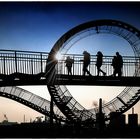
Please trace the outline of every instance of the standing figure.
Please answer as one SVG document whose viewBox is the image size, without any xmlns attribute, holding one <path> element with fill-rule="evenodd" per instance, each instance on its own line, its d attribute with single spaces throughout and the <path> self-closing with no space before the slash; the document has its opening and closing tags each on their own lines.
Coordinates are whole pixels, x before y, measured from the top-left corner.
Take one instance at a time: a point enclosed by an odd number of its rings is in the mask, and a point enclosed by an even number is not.
<svg viewBox="0 0 140 140">
<path fill-rule="evenodd" d="M 84 58 L 82 61 L 83 61 L 83 75 L 84 77 L 86 73 L 90 75 L 91 76 L 92 76 L 88 70 L 87 67 L 89 66 L 90 62 L 90 53 L 89 53 L 86 51 L 83 52 Z"/>
<path fill-rule="evenodd" d="M 111 64 L 113 67 L 113 75 L 112 76 L 116 77 L 117 71 L 117 57 L 115 55 L 112 60 L 112 64 Z"/>
<path fill-rule="evenodd" d="M 118 74 L 118 77 L 121 77 L 122 75 L 122 74 L 123 61 L 122 56 L 118 53 L 120 52 L 116 52 L 116 63 L 117 67 L 116 65 L 116 70 Z"/>
<path fill-rule="evenodd" d="M 96 67 L 97 65 L 97 76 L 99 76 L 99 73 L 102 72 L 105 77 L 106 73 L 102 70 L 101 69 L 102 64 L 103 60 L 103 56 L 102 52 L 98 51 L 96 57 L 97 55 Z"/>
<path fill-rule="evenodd" d="M 71 72 L 72 66 L 72 65 L 74 62 L 74 60 L 69 57 L 71 56 L 67 56 L 66 60 L 65 61 L 68 73 L 68 75 L 72 75 L 72 70 Z"/>
</svg>

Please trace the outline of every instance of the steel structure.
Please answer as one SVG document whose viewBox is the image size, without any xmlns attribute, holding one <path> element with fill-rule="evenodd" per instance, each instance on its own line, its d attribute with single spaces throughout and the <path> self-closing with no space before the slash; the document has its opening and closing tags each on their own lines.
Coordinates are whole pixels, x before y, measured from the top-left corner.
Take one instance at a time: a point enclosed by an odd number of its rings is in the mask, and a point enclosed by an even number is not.
<svg viewBox="0 0 140 140">
<path fill-rule="evenodd" d="M 4 84 L 4 86 L 9 85 L 18 85 L 26 84 L 30 85 L 41 84 L 47 85 L 51 96 L 56 105 L 65 116 L 69 120 L 73 122 L 85 122 L 91 120 L 94 122 L 96 119 L 96 114 L 99 110 L 96 108 L 89 110 L 87 110 L 74 99 L 66 87 L 62 85 L 61 81 L 64 81 L 67 77 L 67 81 L 69 81 L 70 75 L 68 78 L 64 65 L 64 61 L 67 55 L 68 50 L 73 47 L 75 43 L 84 38 L 91 35 L 95 34 L 113 34 L 121 37 L 125 39 L 131 46 L 134 52 L 134 56 L 129 58 L 125 57 L 124 58 L 125 65 L 123 69 L 124 73 L 123 77 L 127 77 L 130 76 L 130 80 L 134 77 L 136 78 L 140 76 L 140 62 L 139 64 L 140 58 L 140 31 L 134 27 L 130 25 L 120 21 L 112 20 L 96 20 L 98 21 L 93 21 L 82 24 L 72 29 L 62 36 L 56 43 L 48 55 L 48 53 L 34 52 L 1 50 L 0 57 L 0 65 L 1 63 L 0 72 L 0 82 Z M 109 114 L 113 111 L 122 113 L 126 111 L 134 105 L 140 99 L 139 94 L 139 87 L 126 87 L 118 96 L 103 106 L 102 110 L 105 115 L 106 120 L 110 119 Z M 81 64 L 78 60 L 82 57 L 79 55 L 71 55 L 76 60 L 73 67 L 72 81 L 76 75 L 79 79 L 83 78 L 83 84 L 86 84 L 84 80 L 88 81 L 89 80 L 86 75 L 85 77 L 81 76 Z M 112 57 L 106 56 L 104 65 L 106 65 L 107 71 L 106 71 L 108 76 L 112 73 L 112 69 L 110 65 Z M 8 94 L 1 94 L 18 101 L 20 97 L 10 94 L 14 91 L 14 87 L 8 88 L 1 87 L 2 90 L 10 90 Z M 90 70 L 95 77 L 97 71 L 91 71 L 95 69 L 95 56 L 92 56 L 92 61 Z M 23 102 L 31 107 L 35 105 L 31 103 L 23 98 L 21 102 Z M 59 53 L 64 57 L 59 62 L 56 58 L 57 53 Z M 22 96 L 22 92 L 18 93 L 19 96 Z M 42 110 L 42 109 L 35 106 L 38 110 Z M 101 81 L 105 83 L 107 81 Z M 42 101 L 36 100 L 38 101 L 43 103 Z M 26 94 L 31 96 L 28 99 L 33 96 Z"/>
<path fill-rule="evenodd" d="M 126 23 L 120 21 L 112 20 L 96 20 L 98 21 L 93 21 L 82 24 L 72 29 L 66 33 L 56 42 L 54 46 L 51 50 L 48 57 L 48 64 L 49 64 L 47 68 L 46 75 L 50 75 L 49 76 L 50 81 L 54 81 L 57 70 L 56 66 L 57 62 L 56 57 L 57 53 L 61 54 L 66 54 L 71 47 L 78 41 L 89 35 L 94 34 L 102 34 L 100 33 L 109 34 L 113 34 L 121 37 L 125 39 L 131 46 L 134 52 L 136 58 L 140 56 L 140 31 L 134 27 Z M 79 121 L 84 121 L 90 119 L 91 119 L 95 120 L 96 108 L 91 111 L 86 110 L 86 109 L 79 104 L 72 96 L 66 87 L 67 86 L 51 85 L 47 85 L 50 93 L 55 103 L 66 116 L 68 118 L 72 121 L 76 122 Z M 128 110 L 134 103 L 133 101 L 139 100 L 139 97 L 137 93 L 138 88 L 128 87 L 126 87 L 116 98 L 112 100 L 108 103 L 104 105 L 102 109 L 108 119 L 109 119 L 109 113 L 112 111 L 118 111 L 121 113 Z M 134 76 L 138 76 L 139 74 L 139 64 L 138 64 L 135 69 Z"/>
<path fill-rule="evenodd" d="M 0 87 L 0 95 L 1 97 L 5 97 L 13 100 L 18 102 L 31 108 L 49 117 L 50 117 L 51 113 L 50 115 L 50 101 L 47 100 L 24 89 L 17 87 Z M 57 107 L 58 106 L 54 105 L 54 113 L 52 117 L 53 117 L 53 119 L 62 121 L 66 121 L 66 118 L 65 117 Z"/>
<path fill-rule="evenodd" d="M 24 89 L 17 87 L 1 87 L 0 90 L 0 95 L 1 97 L 5 97 L 9 99 L 11 99 L 29 107 L 49 117 L 50 117 L 50 101 L 47 100 L 28 91 Z M 138 93 L 133 93 L 133 95 L 129 96 L 129 101 L 123 106 L 121 109 L 120 107 L 118 111 L 117 109 L 117 112 L 120 112 L 121 110 L 121 113 L 126 111 L 128 106 L 130 108 L 139 101 L 140 91 L 136 92 Z M 53 119 L 65 122 L 67 121 L 67 119 L 61 112 L 57 107 L 57 106 L 54 105 L 54 110 Z M 107 110 L 115 111 L 115 107 L 114 110 L 113 109 L 110 105 L 106 105 L 105 109 Z M 96 110 L 96 112 L 98 112 L 98 108 L 88 110 L 91 111 Z M 80 113 L 79 114 L 82 112 L 77 110 L 76 114 Z M 118 98 L 120 101 L 122 97 Z M 104 109 L 103 112 L 106 112 Z M 86 114 L 86 109 L 85 112 Z M 110 118 L 105 118 L 108 119 Z"/>
</svg>

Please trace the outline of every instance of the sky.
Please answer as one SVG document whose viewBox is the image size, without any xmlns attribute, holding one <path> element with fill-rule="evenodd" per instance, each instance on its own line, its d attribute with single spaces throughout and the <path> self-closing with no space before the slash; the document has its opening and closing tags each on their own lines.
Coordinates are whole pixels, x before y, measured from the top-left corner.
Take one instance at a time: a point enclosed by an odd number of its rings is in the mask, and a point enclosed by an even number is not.
<svg viewBox="0 0 140 140">
<path fill-rule="evenodd" d="M 92 20 L 105 19 L 110 19 L 119 20 L 127 23 L 139 29 L 140 29 L 140 3 L 138 2 L 90 2 L 50 2 L 0 2 L 0 49 L 16 50 L 29 51 L 34 51 L 49 52 L 57 40 L 65 33 L 71 29 L 78 25 Z M 74 52 L 82 54 L 82 51 L 86 49 L 92 54 L 94 54 L 100 49 L 104 54 L 109 55 L 114 55 L 115 52 L 119 50 L 122 55 L 133 55 L 132 49 L 126 41 L 118 37 L 111 35 L 105 35 L 97 36 L 98 35 L 81 40 L 71 48 L 69 52 Z M 107 102 L 117 96 L 125 87 L 106 87 L 92 86 L 88 87 L 80 86 L 68 86 L 68 88 L 75 99 L 79 101 L 81 104 L 87 108 L 93 107 L 93 101 L 97 101 L 101 97 Z M 25 113 L 27 121 L 41 115 L 35 111 L 16 102 L 0 97 L 0 122 L 4 119 L 2 114 L 6 114 L 10 121 L 16 121 L 21 122 Z M 50 96 L 47 90 L 46 86 L 37 86 L 33 87 L 29 86 L 21 87 L 27 89 L 49 100 L 50 100 Z M 140 110 L 139 108 L 140 104 L 138 103 L 135 107 L 135 112 L 140 114 Z M 88 95 L 84 93 L 88 93 Z"/>
</svg>

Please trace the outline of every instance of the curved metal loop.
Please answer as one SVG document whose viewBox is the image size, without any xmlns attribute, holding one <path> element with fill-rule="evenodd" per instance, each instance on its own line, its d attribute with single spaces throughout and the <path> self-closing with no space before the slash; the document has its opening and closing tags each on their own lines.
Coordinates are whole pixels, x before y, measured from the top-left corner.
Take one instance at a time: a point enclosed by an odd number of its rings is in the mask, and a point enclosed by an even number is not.
<svg viewBox="0 0 140 140">
<path fill-rule="evenodd" d="M 140 57 L 140 31 L 134 27 L 128 24 L 121 21 L 113 20 L 98 20 L 94 21 L 91 21 L 77 26 L 70 30 L 61 37 L 55 44 L 51 50 L 48 57 L 48 62 L 55 62 L 55 57 L 58 52 L 64 54 L 66 54 L 69 49 L 73 46 L 76 41 L 72 43 L 72 45 L 67 47 L 66 45 L 80 34 L 87 32 L 90 30 L 93 30 L 93 33 L 97 34 L 102 33 L 109 33 L 117 35 L 125 39 L 131 46 L 133 50 L 136 57 Z M 65 86 L 49 86 L 48 84 L 48 88 L 50 93 L 54 100 L 54 101 L 59 108 L 67 117 L 68 118 L 73 121 L 78 120 L 83 121 L 90 118 L 95 119 L 96 109 L 92 109 L 92 111 L 88 111 L 83 107 L 74 99 Z M 139 99 L 139 94 L 137 94 L 137 92 L 138 88 L 128 87 L 126 87 L 119 95 L 108 103 L 104 105 L 102 109 L 105 114 L 107 115 L 112 111 L 123 113 L 126 111 L 136 103 Z M 72 98 L 66 104 L 64 98 L 68 97 L 67 96 Z M 139 76 L 139 68 L 138 66 L 135 74 Z M 82 37 L 79 39 L 76 40 L 78 41 L 83 38 Z M 133 95 L 133 92 L 130 91 L 135 91 Z M 85 117 L 80 117 L 82 116 L 87 116 Z M 128 98 L 128 94 L 130 95 Z M 74 113 L 77 112 L 79 113 Z"/>
</svg>

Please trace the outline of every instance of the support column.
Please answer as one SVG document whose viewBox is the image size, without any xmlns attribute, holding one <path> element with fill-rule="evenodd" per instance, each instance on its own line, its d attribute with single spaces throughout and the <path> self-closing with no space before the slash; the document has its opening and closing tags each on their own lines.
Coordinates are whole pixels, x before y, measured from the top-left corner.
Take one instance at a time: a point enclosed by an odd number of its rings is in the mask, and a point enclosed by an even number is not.
<svg viewBox="0 0 140 140">
<path fill-rule="evenodd" d="M 100 97 L 99 102 L 99 114 L 102 114 L 102 99 Z"/>
</svg>

